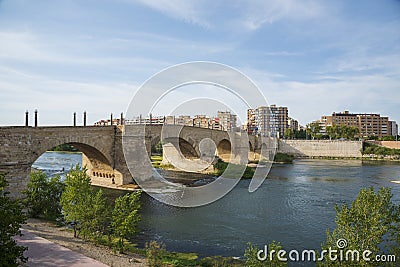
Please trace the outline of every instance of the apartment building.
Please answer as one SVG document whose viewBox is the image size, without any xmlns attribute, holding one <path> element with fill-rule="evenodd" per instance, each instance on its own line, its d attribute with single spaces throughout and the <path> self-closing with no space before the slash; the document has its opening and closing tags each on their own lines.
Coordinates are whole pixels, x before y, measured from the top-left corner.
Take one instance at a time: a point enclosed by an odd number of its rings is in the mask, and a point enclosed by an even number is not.
<svg viewBox="0 0 400 267">
<path fill-rule="evenodd" d="M 228 131 L 232 131 L 236 130 L 237 118 L 238 117 L 234 114 L 230 114 L 232 113 L 228 111 L 218 111 L 217 116 L 219 120 L 219 124 L 222 130 Z"/>
<path fill-rule="evenodd" d="M 261 106 L 255 109 L 249 109 L 247 112 L 247 129 L 249 134 L 257 134 L 265 136 L 272 136 L 283 137 L 285 132 L 289 128 L 289 124 L 288 107 L 281 107 L 274 105 L 268 106 Z M 298 127 L 298 124 L 294 127 Z M 296 123 L 293 121 L 294 125 Z"/>
<path fill-rule="evenodd" d="M 365 137 L 370 136 L 375 136 L 380 137 L 392 135 L 390 131 L 391 127 L 388 117 L 381 117 L 380 114 L 364 113 L 351 113 L 348 111 L 343 112 L 335 112 L 330 116 L 321 116 L 321 120 L 317 121 L 321 125 L 321 134 L 326 134 L 326 127 L 334 125 L 343 125 L 357 127 L 359 130 L 360 135 Z"/>
</svg>

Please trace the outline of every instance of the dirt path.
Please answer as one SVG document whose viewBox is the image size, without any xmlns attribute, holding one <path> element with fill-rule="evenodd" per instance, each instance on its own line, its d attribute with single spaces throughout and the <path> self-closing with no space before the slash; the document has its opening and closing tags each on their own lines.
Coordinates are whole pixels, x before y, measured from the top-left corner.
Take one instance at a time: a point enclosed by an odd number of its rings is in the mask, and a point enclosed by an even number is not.
<svg viewBox="0 0 400 267">
<path fill-rule="evenodd" d="M 128 266 L 147 266 L 144 258 L 139 255 L 116 255 L 107 247 L 95 245 L 73 237 L 73 233 L 65 228 L 59 227 L 52 223 L 30 218 L 27 223 L 21 227 L 27 230 L 34 234 L 67 248 L 103 263 L 109 266 L 117 267 Z"/>
</svg>

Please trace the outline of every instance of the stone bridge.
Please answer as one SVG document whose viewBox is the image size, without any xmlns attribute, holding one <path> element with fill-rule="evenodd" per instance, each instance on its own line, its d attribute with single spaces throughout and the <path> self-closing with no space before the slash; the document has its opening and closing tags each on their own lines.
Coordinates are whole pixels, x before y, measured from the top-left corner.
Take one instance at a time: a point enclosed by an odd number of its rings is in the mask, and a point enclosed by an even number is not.
<svg viewBox="0 0 400 267">
<path fill-rule="evenodd" d="M 0 127 L 0 172 L 5 174 L 10 184 L 9 190 L 13 196 L 17 197 L 21 195 L 20 191 L 26 188 L 32 164 L 44 153 L 53 147 L 63 144 L 71 144 L 82 153 L 82 162 L 87 168 L 93 184 L 106 186 L 114 184 L 119 185 L 134 183 L 134 179 L 131 175 L 126 164 L 122 146 L 122 139 L 124 127 L 144 127 L 141 125 L 136 126 L 76 126 L 38 127 Z M 202 157 L 200 145 L 203 139 L 211 139 L 215 144 L 216 150 L 215 154 L 224 159 L 229 160 L 243 151 L 232 151 L 228 132 L 187 126 L 171 126 L 165 128 L 179 127 L 179 139 L 174 141 L 163 140 L 163 147 L 168 149 L 168 142 L 170 142 L 169 151 L 178 146 L 181 153 L 185 158 L 194 159 Z M 145 126 L 145 136 L 147 150 L 149 154 L 152 146 L 161 141 L 162 126 Z M 250 135 L 248 141 L 240 146 L 244 149 L 250 149 L 249 158 L 256 159 L 257 152 L 262 146 L 256 137 Z M 244 162 L 243 157 L 239 161 Z"/>
</svg>

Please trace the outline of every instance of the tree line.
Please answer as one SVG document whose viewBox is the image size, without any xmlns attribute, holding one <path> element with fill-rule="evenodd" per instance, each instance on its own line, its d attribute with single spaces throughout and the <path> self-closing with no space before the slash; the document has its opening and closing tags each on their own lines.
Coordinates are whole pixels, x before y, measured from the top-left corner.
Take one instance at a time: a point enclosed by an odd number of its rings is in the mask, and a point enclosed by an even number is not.
<svg viewBox="0 0 400 267">
<path fill-rule="evenodd" d="M 53 220 L 61 220 L 72 226 L 74 233 L 74 237 L 92 240 L 97 243 L 103 242 L 105 238 L 109 246 L 123 253 L 125 242 L 137 233 L 137 226 L 140 220 L 139 210 L 140 208 L 140 191 L 129 193 L 117 198 L 112 204 L 105 195 L 102 189 L 94 189 L 91 185 L 91 180 L 85 169 L 77 166 L 69 171 L 66 175 L 66 179 L 63 183 L 58 175 L 49 179 L 46 174 L 40 171 L 36 171 L 32 172 L 26 190 L 23 192 L 26 196 L 23 202 L 30 217 L 42 217 Z"/>
<path fill-rule="evenodd" d="M 322 128 L 320 124 L 316 122 L 314 122 L 307 125 L 305 130 L 302 129 L 298 131 L 290 128 L 286 130 L 284 134 L 284 138 L 289 139 L 331 139 L 329 140 L 341 139 L 354 140 L 359 134 L 359 130 L 357 127 L 344 125 L 335 125 L 326 127 L 326 134 L 321 133 Z"/>
</svg>

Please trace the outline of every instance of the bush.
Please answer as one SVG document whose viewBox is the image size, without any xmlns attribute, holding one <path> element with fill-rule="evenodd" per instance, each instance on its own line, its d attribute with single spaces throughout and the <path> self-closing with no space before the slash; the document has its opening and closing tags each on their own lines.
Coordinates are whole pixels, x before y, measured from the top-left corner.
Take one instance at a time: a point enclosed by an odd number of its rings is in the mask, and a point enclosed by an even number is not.
<svg viewBox="0 0 400 267">
<path fill-rule="evenodd" d="M 229 165 L 233 166 L 230 172 L 230 175 L 234 175 L 237 168 L 237 172 L 239 176 L 240 175 L 242 171 L 243 166 L 235 164 L 231 164 L 222 160 L 218 158 L 217 162 L 213 165 L 215 171 L 215 175 L 220 176 L 223 174 L 228 166 Z M 250 179 L 252 178 L 254 174 L 254 170 L 251 168 L 247 166 L 246 166 L 241 178 L 246 179 Z"/>
<path fill-rule="evenodd" d="M 27 189 L 23 191 L 26 196 L 24 203 L 27 208 L 29 216 L 33 217 L 37 217 L 44 216 L 45 218 L 53 220 L 59 218 L 61 215 L 61 208 L 60 201 L 61 195 L 64 189 L 64 183 L 62 183 L 59 176 L 54 176 L 49 180 L 46 176 L 46 174 L 41 171 L 35 171 L 30 173 L 30 179 L 27 186 Z"/>
<path fill-rule="evenodd" d="M 163 258 L 166 253 L 165 246 L 163 243 L 159 243 L 155 241 L 150 241 L 152 242 L 146 243 L 146 255 L 148 266 L 153 267 L 159 267 L 163 266 L 162 260 Z"/>
<path fill-rule="evenodd" d="M 274 158 L 274 162 L 287 163 L 292 163 L 294 158 L 294 155 L 283 153 L 278 153 L 280 152 L 276 153 Z"/>
<path fill-rule="evenodd" d="M 376 145 L 374 144 L 364 143 L 363 155 L 364 154 L 370 154 L 386 156 L 387 155 L 400 155 L 400 149 L 392 149 L 381 146 Z"/>
<path fill-rule="evenodd" d="M 8 195 L 10 193 L 5 191 L 5 188 L 8 184 L 3 174 L 0 174 L 0 245 L 0 266 L 19 266 L 19 262 L 23 263 L 27 262 L 27 258 L 23 256 L 24 251 L 28 249 L 22 246 L 18 246 L 16 242 L 13 238 L 15 236 L 21 236 L 20 226 L 27 221 L 22 211 L 22 205 L 18 200 L 14 200 L 10 199 Z"/>
</svg>

